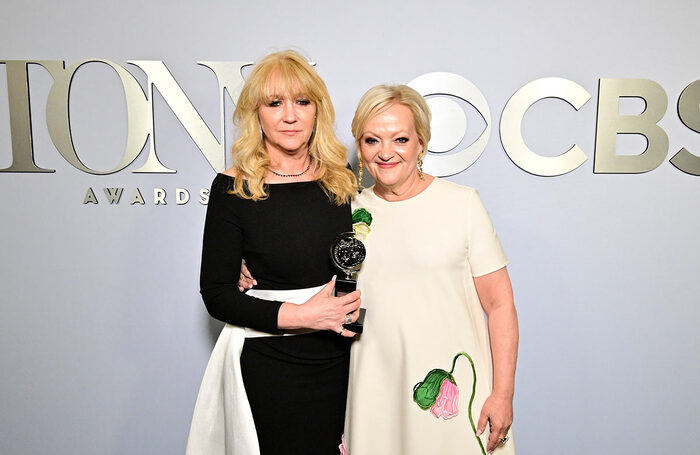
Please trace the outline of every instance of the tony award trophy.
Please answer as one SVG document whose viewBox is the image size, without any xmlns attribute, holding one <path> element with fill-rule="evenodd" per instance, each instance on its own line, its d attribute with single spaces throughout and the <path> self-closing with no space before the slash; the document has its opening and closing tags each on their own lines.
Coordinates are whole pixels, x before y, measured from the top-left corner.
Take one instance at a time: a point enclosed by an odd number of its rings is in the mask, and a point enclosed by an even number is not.
<svg viewBox="0 0 700 455">
<path fill-rule="evenodd" d="M 359 268 L 366 256 L 366 250 L 364 244 L 356 236 L 354 232 L 346 232 L 338 236 L 331 245 L 330 251 L 331 259 L 334 265 L 344 273 L 343 277 L 339 276 L 336 280 L 335 289 L 336 295 L 346 294 L 356 290 L 357 281 L 352 276 Z M 362 333 L 363 329 L 363 322 L 365 314 L 365 309 L 360 307 L 358 319 L 354 322 L 343 324 L 343 327 L 356 333 Z"/>
</svg>

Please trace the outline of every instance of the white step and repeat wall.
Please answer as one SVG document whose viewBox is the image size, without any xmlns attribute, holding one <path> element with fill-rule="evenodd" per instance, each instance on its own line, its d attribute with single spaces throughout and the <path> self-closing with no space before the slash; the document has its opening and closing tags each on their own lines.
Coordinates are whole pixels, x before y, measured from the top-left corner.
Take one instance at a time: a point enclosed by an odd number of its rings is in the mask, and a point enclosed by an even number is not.
<svg viewBox="0 0 700 455">
<path fill-rule="evenodd" d="M 426 167 L 450 180 L 479 188 L 509 256 L 521 327 L 514 428 L 520 454 L 623 454 L 700 453 L 697 431 L 700 300 L 698 272 L 700 212 L 700 42 L 696 35 L 700 4 L 691 1 L 491 2 L 432 1 L 278 2 L 93 2 L 82 0 L 63 3 L 5 0 L 0 25 L 0 318 L 0 454 L 183 454 L 198 383 L 221 325 L 208 317 L 198 294 L 198 267 L 207 189 L 216 171 L 225 168 L 234 132 L 230 121 L 243 65 L 273 51 L 295 46 L 314 61 L 336 104 L 338 134 L 354 156 L 349 124 L 357 101 L 366 88 L 379 83 L 411 83 L 427 96 L 435 112 L 434 137 Z"/>
</svg>

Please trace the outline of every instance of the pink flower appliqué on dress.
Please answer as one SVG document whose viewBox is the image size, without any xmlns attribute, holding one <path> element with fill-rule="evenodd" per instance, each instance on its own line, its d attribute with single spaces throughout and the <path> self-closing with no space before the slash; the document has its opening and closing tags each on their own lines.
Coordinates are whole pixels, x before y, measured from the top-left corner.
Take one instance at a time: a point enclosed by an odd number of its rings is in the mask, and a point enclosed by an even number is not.
<svg viewBox="0 0 700 455">
<path fill-rule="evenodd" d="M 344 433 L 341 437 L 341 443 L 339 446 L 340 455 L 346 455 L 346 451 L 344 445 Z"/>
<path fill-rule="evenodd" d="M 453 359 L 451 370 L 433 369 L 426 375 L 424 380 L 416 384 L 413 389 L 413 401 L 423 410 L 430 410 L 431 414 L 436 418 L 450 419 L 458 414 L 458 405 L 459 391 L 453 374 L 457 360 L 461 355 L 469 361 L 472 371 L 473 377 L 472 389 L 467 411 L 469 422 L 481 450 L 481 455 L 487 455 L 481 439 L 477 435 L 477 431 L 472 414 L 472 405 L 475 397 L 477 377 L 474 362 L 470 355 L 465 352 L 459 352 Z M 341 454 L 345 453 L 341 448 Z"/>
<path fill-rule="evenodd" d="M 437 418 L 441 417 L 445 419 L 449 419 L 459 414 L 458 403 L 459 391 L 455 383 L 451 382 L 449 379 L 445 379 L 442 384 L 438 395 L 434 404 L 430 409 L 430 412 Z"/>
</svg>

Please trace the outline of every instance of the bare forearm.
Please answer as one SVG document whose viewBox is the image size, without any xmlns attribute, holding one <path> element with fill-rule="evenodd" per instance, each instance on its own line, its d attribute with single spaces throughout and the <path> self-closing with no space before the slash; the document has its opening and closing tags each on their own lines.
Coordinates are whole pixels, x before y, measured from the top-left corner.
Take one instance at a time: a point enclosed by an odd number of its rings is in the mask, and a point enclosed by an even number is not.
<svg viewBox="0 0 700 455">
<path fill-rule="evenodd" d="M 494 380 L 493 389 L 493 394 L 511 399 L 514 392 L 514 381 L 517 358 L 517 353 L 519 334 L 516 310 L 512 302 L 507 302 L 492 309 L 488 316 L 490 340 L 493 363 Z"/>
<path fill-rule="evenodd" d="M 487 448 L 489 452 L 505 442 L 505 438 L 513 420 L 512 401 L 514 390 L 514 380 L 517 357 L 518 337 L 518 325 L 511 283 L 505 267 L 494 272 L 478 277 L 474 277 L 474 281 L 482 306 L 488 317 L 489 330 L 494 376 L 493 391 L 484 404 L 479 420 L 477 434 L 481 434 L 485 429 L 488 421 L 490 426 L 490 433 Z"/>
<path fill-rule="evenodd" d="M 285 301 L 280 307 L 278 314 L 278 328 L 282 330 L 287 329 L 297 329 L 305 327 L 307 325 L 302 320 L 301 314 L 299 305 Z"/>
</svg>

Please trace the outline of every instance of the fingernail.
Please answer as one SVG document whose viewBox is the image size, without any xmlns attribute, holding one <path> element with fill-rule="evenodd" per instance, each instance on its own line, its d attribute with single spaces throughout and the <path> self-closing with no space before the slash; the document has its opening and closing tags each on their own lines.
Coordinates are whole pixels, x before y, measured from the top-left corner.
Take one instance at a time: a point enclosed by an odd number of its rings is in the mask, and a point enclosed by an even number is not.
<svg viewBox="0 0 700 455">
<path fill-rule="evenodd" d="M 256 280 L 254 280 L 253 283 L 255 285 L 257 285 L 258 284 Z"/>
<path fill-rule="evenodd" d="M 482 434 L 484 430 L 482 429 L 478 429 L 477 433 L 476 434 L 477 438 L 478 437 Z"/>
</svg>

